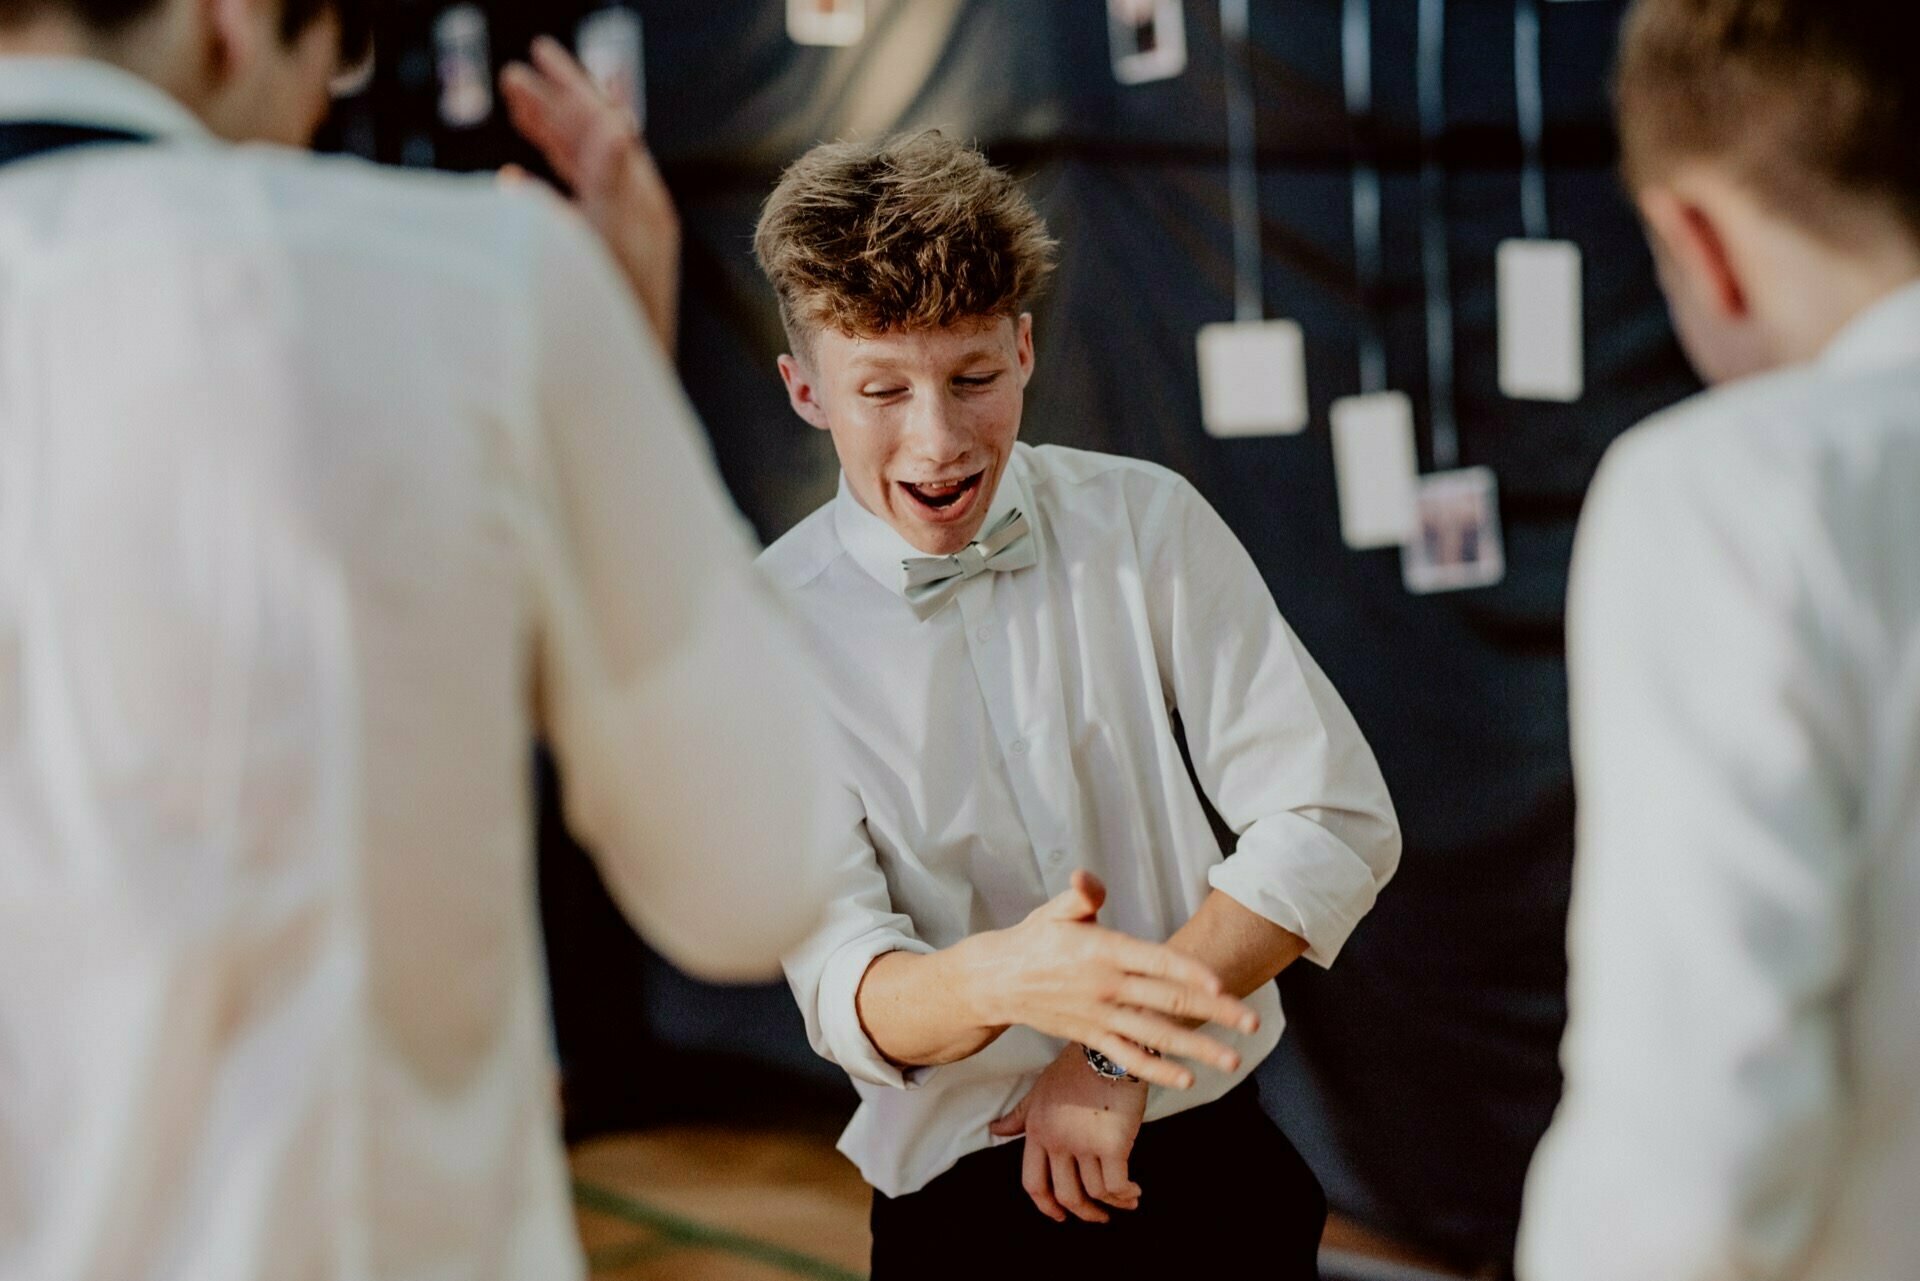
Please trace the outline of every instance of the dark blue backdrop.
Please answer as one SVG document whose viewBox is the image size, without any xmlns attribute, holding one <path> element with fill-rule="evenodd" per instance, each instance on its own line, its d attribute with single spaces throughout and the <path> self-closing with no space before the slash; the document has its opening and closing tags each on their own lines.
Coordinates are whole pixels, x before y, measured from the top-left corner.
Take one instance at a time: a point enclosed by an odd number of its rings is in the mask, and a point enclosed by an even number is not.
<svg viewBox="0 0 1920 1281">
<path fill-rule="evenodd" d="M 1056 286 L 1036 311 L 1040 367 L 1029 397 L 1025 437 L 1144 456 L 1181 470 L 1218 508 L 1254 554 L 1284 612 L 1351 704 L 1387 773 L 1407 834 L 1403 869 L 1333 971 L 1285 975 L 1290 1034 L 1262 1077 L 1267 1099 L 1321 1174 L 1337 1207 L 1468 1262 L 1504 1260 L 1512 1242 L 1524 1165 L 1556 1102 L 1572 816 L 1561 625 L 1566 565 L 1581 498 L 1602 450 L 1622 429 L 1694 388 L 1673 343 L 1635 220 L 1615 184 L 1605 82 L 1622 0 L 1543 4 L 1549 196 L 1555 232 L 1585 249 L 1588 396 L 1574 406 L 1509 402 L 1495 387 L 1493 261 L 1497 241 L 1521 233 L 1511 0 L 1453 0 L 1446 21 L 1446 208 L 1463 462 L 1497 470 L 1509 573 L 1498 587 L 1448 595 L 1408 596 L 1393 552 L 1349 553 L 1339 538 L 1325 410 L 1356 386 L 1361 311 L 1349 206 L 1354 137 L 1342 104 L 1339 0 L 1253 0 L 1252 31 L 1267 309 L 1304 323 L 1315 425 L 1301 437 L 1216 442 L 1199 427 L 1194 330 L 1233 312 L 1221 40 L 1215 4 L 1186 0 L 1190 67 L 1179 79 L 1126 89 L 1112 80 L 1101 0 L 872 0 L 868 39 L 845 51 L 791 45 L 777 0 L 634 3 L 644 20 L 651 138 L 685 215 L 687 296 L 679 362 L 735 496 L 766 538 L 774 537 L 832 493 L 829 442 L 790 415 L 774 372 L 779 323 L 748 252 L 754 215 L 780 167 L 817 139 L 930 125 L 964 135 L 1022 173 L 1064 247 Z M 560 1036 L 572 1070 L 631 1083 L 645 1076 L 629 1011 L 644 986 L 651 1037 L 814 1072 L 782 990 L 721 994 L 634 959 L 557 854 L 547 868 Z M 1374 76 L 1384 180 L 1386 279 L 1375 305 L 1388 338 L 1392 385 L 1410 391 L 1426 424 L 1414 0 L 1373 0 Z M 463 169 L 520 157 L 502 121 L 457 134 L 432 123 L 433 71 L 425 34 L 441 5 L 415 0 L 390 13 L 376 88 L 342 115 L 340 138 L 391 161 L 408 154 Z M 493 3 L 496 59 L 542 26 L 565 36 L 587 4 Z"/>
</svg>

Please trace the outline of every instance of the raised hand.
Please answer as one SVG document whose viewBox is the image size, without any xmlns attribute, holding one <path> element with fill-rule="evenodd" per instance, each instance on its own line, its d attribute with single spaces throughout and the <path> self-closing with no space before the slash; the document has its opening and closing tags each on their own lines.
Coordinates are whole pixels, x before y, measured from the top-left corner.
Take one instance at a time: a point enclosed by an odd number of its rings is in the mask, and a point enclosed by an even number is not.
<svg viewBox="0 0 1920 1281">
<path fill-rule="evenodd" d="M 613 101 L 560 43 L 543 35 L 531 47 L 531 64 L 512 63 L 501 74 L 502 95 L 514 125 L 541 153 L 572 193 L 575 205 L 605 241 L 664 347 L 671 353 L 676 340 L 679 291 L 680 223 L 670 196 L 631 112 Z"/>
<path fill-rule="evenodd" d="M 1223 993 L 1220 979 L 1202 963 L 1162 944 L 1145 942 L 1094 923 L 1106 892 L 1097 878 L 1080 870 L 1068 890 L 1032 912 L 1019 926 L 972 936 L 952 949 L 967 978 L 969 997 L 981 1023 L 988 1026 L 1026 1025 L 1054 1037 L 1094 1047 L 1144 1080 L 1174 1088 L 1190 1088 L 1194 1074 L 1176 1058 L 1209 1063 L 1227 1072 L 1238 1068 L 1236 1051 L 1180 1022 L 1216 1023 L 1249 1034 L 1258 1030 L 1258 1017 L 1245 1004 Z M 1146 1055 L 1142 1046 L 1159 1052 L 1165 1059 Z"/>
</svg>

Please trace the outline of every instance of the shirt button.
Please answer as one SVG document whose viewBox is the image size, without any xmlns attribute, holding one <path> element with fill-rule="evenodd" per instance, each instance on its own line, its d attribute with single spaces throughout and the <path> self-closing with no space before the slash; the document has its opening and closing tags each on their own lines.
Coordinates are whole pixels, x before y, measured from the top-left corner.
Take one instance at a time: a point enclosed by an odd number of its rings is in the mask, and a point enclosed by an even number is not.
<svg viewBox="0 0 1920 1281">
<path fill-rule="evenodd" d="M 984 643 L 991 639 L 992 632 L 989 626 L 983 625 L 977 628 L 976 633 L 977 640 Z"/>
<path fill-rule="evenodd" d="M 1062 849 L 1052 849 L 1047 852 L 1047 857 L 1050 862 L 1057 865 L 1065 860 L 1067 852 Z"/>
<path fill-rule="evenodd" d="M 1025 739 L 1016 739 L 1010 745 L 1010 750 L 1016 755 L 1024 755 L 1029 747 Z"/>
</svg>

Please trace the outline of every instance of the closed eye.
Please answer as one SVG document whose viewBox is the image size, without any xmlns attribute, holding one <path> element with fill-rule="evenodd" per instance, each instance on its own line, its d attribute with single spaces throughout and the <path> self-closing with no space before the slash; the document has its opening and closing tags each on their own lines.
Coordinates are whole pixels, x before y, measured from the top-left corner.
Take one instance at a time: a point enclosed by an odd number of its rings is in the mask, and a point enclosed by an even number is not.
<svg viewBox="0 0 1920 1281">
<path fill-rule="evenodd" d="M 956 385 L 969 388 L 980 388 L 988 386 L 995 382 L 1000 375 L 996 372 L 991 374 L 956 377 L 954 381 Z"/>
</svg>

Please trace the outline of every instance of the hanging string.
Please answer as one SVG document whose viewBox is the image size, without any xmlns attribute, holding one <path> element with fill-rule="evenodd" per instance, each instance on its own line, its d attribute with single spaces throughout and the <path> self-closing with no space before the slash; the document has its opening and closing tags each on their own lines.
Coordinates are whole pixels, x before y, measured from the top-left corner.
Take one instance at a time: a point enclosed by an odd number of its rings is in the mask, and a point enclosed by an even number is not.
<svg viewBox="0 0 1920 1281">
<path fill-rule="evenodd" d="M 1515 74 L 1518 122 L 1522 141 L 1523 161 L 1521 192 L 1523 223 L 1526 238 L 1542 241 L 1551 238 L 1544 159 L 1544 103 L 1539 0 L 1516 0 L 1515 21 Z"/>
<path fill-rule="evenodd" d="M 1444 0 L 1420 0 L 1418 11 L 1418 90 L 1421 140 L 1422 252 L 1425 283 L 1432 463 L 1437 471 L 1458 467 L 1460 454 L 1455 401 L 1454 340 L 1446 205 L 1447 187 L 1442 151 L 1446 127 L 1444 72 L 1446 10 Z"/>
<path fill-rule="evenodd" d="M 1360 391 L 1367 394 L 1385 391 L 1388 385 L 1386 348 L 1380 318 L 1384 268 L 1382 237 L 1382 187 L 1377 155 L 1372 95 L 1372 53 L 1370 0 L 1344 0 L 1342 35 L 1342 59 L 1347 111 L 1354 140 L 1355 162 L 1352 177 L 1352 214 L 1357 279 L 1362 315 L 1360 347 Z"/>
<path fill-rule="evenodd" d="M 1220 17 L 1224 46 L 1230 196 L 1235 268 L 1235 320 L 1247 323 L 1263 320 L 1261 238 L 1260 234 L 1254 100 L 1249 62 L 1249 23 L 1248 0 L 1220 0 Z"/>
</svg>

